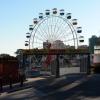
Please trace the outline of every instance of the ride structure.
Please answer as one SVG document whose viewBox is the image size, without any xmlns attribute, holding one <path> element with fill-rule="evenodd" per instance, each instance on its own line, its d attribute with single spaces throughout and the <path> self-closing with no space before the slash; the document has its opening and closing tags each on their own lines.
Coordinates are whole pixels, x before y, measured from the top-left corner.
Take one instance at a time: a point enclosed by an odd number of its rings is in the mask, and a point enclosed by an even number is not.
<svg viewBox="0 0 100 100">
<path fill-rule="evenodd" d="M 29 32 L 25 34 L 28 36 L 26 36 L 28 40 L 26 41 L 25 42 L 25 46 L 28 46 L 30 50 L 31 49 L 36 49 L 34 48 L 42 49 L 46 47 L 46 45 L 48 49 L 48 44 L 49 46 L 51 45 L 50 49 L 60 49 L 73 48 L 77 49 L 79 45 L 80 42 L 84 42 L 84 36 L 81 36 L 82 31 L 82 27 L 76 26 L 78 25 L 77 20 L 78 19 L 70 19 L 72 18 L 71 13 L 67 13 L 67 15 L 64 10 L 65 9 L 62 9 L 58 11 L 57 8 L 53 8 L 55 9 L 52 9 L 52 11 L 48 10 L 45 10 L 45 14 L 41 13 L 40 12 L 38 18 L 34 18 L 33 20 L 33 24 L 31 25 L 29 25 Z M 43 47 L 43 43 L 44 45 L 45 47 Z"/>
<path fill-rule="evenodd" d="M 25 56 L 28 56 L 29 60 L 29 64 L 30 68 L 33 66 L 37 66 L 37 64 L 41 66 L 43 65 L 48 66 L 55 60 L 57 64 L 56 63 L 57 67 L 55 68 L 56 70 L 56 76 L 59 77 L 59 59 L 60 55 L 63 55 L 63 58 L 67 58 L 66 54 L 69 55 L 80 55 L 78 54 L 85 55 L 83 54 L 89 55 L 88 49 L 80 49 L 79 47 L 82 42 L 84 42 L 84 36 L 81 35 L 82 31 L 82 27 L 78 26 L 78 24 L 77 19 L 72 19 L 71 13 L 68 13 L 66 14 L 64 9 L 62 9 L 58 11 L 57 8 L 55 8 L 51 10 L 45 10 L 45 13 L 39 13 L 39 14 L 38 18 L 33 18 L 33 24 L 31 25 L 29 25 L 29 32 L 25 34 L 27 39 L 25 42 L 26 49 L 19 49 L 18 52 L 19 55 L 22 55 L 23 59 L 24 59 L 28 58 Z M 25 62 L 25 60 L 22 61 Z M 25 65 L 24 63 L 23 67 Z M 22 53 L 19 52 L 21 51 Z M 32 62 L 33 60 L 33 64 Z"/>
</svg>

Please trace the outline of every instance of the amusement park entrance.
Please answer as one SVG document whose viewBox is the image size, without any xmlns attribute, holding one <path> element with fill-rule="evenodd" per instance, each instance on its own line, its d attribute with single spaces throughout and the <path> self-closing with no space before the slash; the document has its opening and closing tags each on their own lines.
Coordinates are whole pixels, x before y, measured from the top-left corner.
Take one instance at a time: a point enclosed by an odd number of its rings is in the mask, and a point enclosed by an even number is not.
<svg viewBox="0 0 100 100">
<path fill-rule="evenodd" d="M 62 75 L 70 73 L 87 73 L 89 72 L 90 60 L 89 53 L 84 48 L 82 51 L 82 48 L 87 47 L 82 44 L 84 41 L 84 36 L 81 35 L 82 31 L 82 27 L 78 26 L 78 24 L 77 19 L 72 19 L 71 13 L 65 13 L 64 9 L 60 9 L 59 12 L 57 8 L 55 8 L 51 10 L 45 10 L 45 13 L 39 13 L 39 15 L 38 17 L 33 19 L 33 24 L 31 25 L 29 25 L 29 31 L 26 35 L 27 40 L 25 42 L 25 46 L 29 47 L 25 50 L 22 50 L 23 65 L 25 66 L 29 66 L 30 70 L 31 69 L 38 66 L 39 69 L 40 67 L 40 71 L 45 71 L 43 70 L 50 72 L 50 74 L 56 75 L 56 77 L 59 77 L 59 75 Z M 81 50 L 79 49 L 80 47 L 81 49 Z"/>
<path fill-rule="evenodd" d="M 25 50 L 21 51 L 23 52 L 23 65 L 27 70 L 28 71 L 33 69 L 36 68 L 41 72 L 39 73 L 43 73 L 44 71 L 44 75 L 46 73 L 49 75 L 56 75 L 54 76 L 58 77 L 62 75 L 69 74 L 80 73 L 84 73 L 89 74 L 90 72 L 90 54 L 85 50 L 79 49 L 73 50 L 69 49 L 71 50 L 66 49 L 68 50 L 63 49 L 65 50 L 53 50 L 55 49 L 50 50 L 46 50 L 40 49 L 42 50 L 38 49 L 40 50 L 36 49 L 38 50 Z"/>
</svg>

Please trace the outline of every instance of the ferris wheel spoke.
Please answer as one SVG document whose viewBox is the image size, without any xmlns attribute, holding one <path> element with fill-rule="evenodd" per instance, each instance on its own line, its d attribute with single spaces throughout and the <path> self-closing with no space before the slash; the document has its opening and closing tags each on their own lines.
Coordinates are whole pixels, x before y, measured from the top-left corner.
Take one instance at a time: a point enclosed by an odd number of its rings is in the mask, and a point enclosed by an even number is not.
<svg viewBox="0 0 100 100">
<path fill-rule="evenodd" d="M 61 31 L 60 35 L 56 38 L 59 39 L 65 36 L 65 38 L 71 34 L 73 33 L 70 32 L 70 28 L 69 30 L 65 31 L 67 30 L 62 30 L 62 33 Z"/>
<path fill-rule="evenodd" d="M 47 37 L 47 39 L 49 38 L 50 34 L 49 26 L 48 26 L 48 19 L 46 20 L 46 22 L 43 23 L 44 24 L 44 26 L 41 27 L 44 27 L 44 30 L 45 30 Z M 45 26 L 45 25 L 47 25 Z"/>
<path fill-rule="evenodd" d="M 56 33 L 55 33 L 57 37 L 60 35 L 59 30 L 62 29 L 63 26 L 65 26 L 63 22 L 61 24 L 60 22 L 57 30 Z"/>
<path fill-rule="evenodd" d="M 55 33 L 57 26 L 58 22 L 59 22 L 58 18 L 54 17 L 53 19 L 52 17 L 52 24 L 53 22 L 52 30 L 52 34 L 53 42 L 56 38 L 56 34 Z"/>
<path fill-rule="evenodd" d="M 37 32 L 39 32 L 40 33 L 41 37 L 45 36 L 43 37 L 47 40 L 46 34 L 47 36 L 48 34 L 42 26 L 42 24 L 39 29 L 41 30 Z M 45 34 L 45 35 L 44 36 L 44 34 Z"/>
<path fill-rule="evenodd" d="M 61 27 L 57 25 L 59 24 L 57 23 L 61 23 L 61 20 L 59 21 L 58 17 L 57 20 L 55 24 L 54 25 L 54 35 L 55 33 L 54 37 L 56 40 L 58 35 L 57 30 Z"/>
<path fill-rule="evenodd" d="M 59 37 L 60 35 L 64 35 L 65 32 L 67 34 L 70 35 L 66 32 L 69 31 L 73 34 L 73 31 L 70 26 L 70 29 L 68 23 L 65 23 L 64 27 L 63 25 L 62 28 L 60 29 L 63 29 L 59 31 L 59 35 L 60 33 Z"/>
<path fill-rule="evenodd" d="M 65 42 L 72 41 L 78 38 L 71 38 L 73 39 L 63 40 L 63 42 Z"/>
<path fill-rule="evenodd" d="M 57 18 L 56 22 L 54 24 L 54 33 L 53 31 L 54 35 L 58 29 L 58 27 L 61 27 L 57 25 L 59 24 L 57 23 L 62 23 L 60 22 L 62 21 Z"/>
<path fill-rule="evenodd" d="M 53 16 L 51 19 L 51 35 L 53 40 L 54 40 L 54 36 L 53 33 L 54 35 L 53 30 L 53 26 L 54 28 L 53 23 Z"/>
<path fill-rule="evenodd" d="M 40 31 L 38 31 L 41 35 L 42 38 L 43 36 L 45 41 L 48 40 L 48 31 L 47 33 L 43 27 L 40 27 Z M 42 32 L 41 30 L 42 28 Z M 44 30 L 43 31 L 43 29 L 44 29 Z M 41 34 L 41 33 L 42 33 L 43 34 Z"/>
<path fill-rule="evenodd" d="M 57 17 L 57 20 L 54 25 L 54 33 L 57 33 L 55 32 L 56 30 L 58 21 L 59 21 Z M 56 38 L 55 36 L 54 38 Z"/>
<path fill-rule="evenodd" d="M 57 34 L 58 37 L 61 33 L 62 30 L 63 32 L 65 25 L 62 24 L 60 27 L 60 29 L 58 29 Z"/>
<path fill-rule="evenodd" d="M 44 47 L 42 46 L 37 46 L 37 44 L 34 46 L 32 47 L 35 48 L 42 49 Z"/>
<path fill-rule="evenodd" d="M 52 16 L 49 20 L 49 24 L 48 22 L 49 26 L 49 30 L 50 34 L 49 35 L 49 40 L 52 41 L 53 41 L 53 37 L 52 28 L 53 27 Z"/>
<path fill-rule="evenodd" d="M 63 21 L 62 24 L 60 20 L 59 25 L 57 28 L 56 26 L 57 30 L 56 29 L 55 34 L 57 34 L 59 30 L 60 30 L 62 25 L 63 25 Z M 57 24 L 58 24 L 58 23 L 57 22 Z"/>
<path fill-rule="evenodd" d="M 36 47 L 39 48 L 43 48 L 43 43 L 38 42 L 34 42 L 34 45 L 32 45 L 35 49 Z"/>
<path fill-rule="evenodd" d="M 61 25 L 57 23 L 59 23 L 63 24 L 62 21 L 63 20 L 58 20 L 58 17 L 56 22 L 52 21 L 54 22 L 54 27 L 56 28 L 52 28 L 55 30 L 52 32 L 53 34 L 52 38 L 55 39 L 53 40 L 57 39 L 57 34 L 58 36 L 57 30 L 58 32 L 61 26 Z"/>
<path fill-rule="evenodd" d="M 61 35 L 62 33 L 62 36 L 65 32 L 67 35 L 67 31 L 71 31 L 71 29 L 69 29 L 67 25 L 66 26 L 66 22 L 61 28 L 62 29 L 58 31 L 58 34 Z"/>
<path fill-rule="evenodd" d="M 51 32 L 50 25 L 48 23 L 49 20 L 46 20 L 48 21 L 44 23 L 48 26 L 45 26 L 46 34 L 44 34 L 48 36 L 47 37 L 48 40 L 51 36 Z M 50 23 L 50 22 L 49 21 L 49 23 Z"/>
<path fill-rule="evenodd" d="M 72 31 L 71 33 L 70 31 L 68 32 L 64 34 L 64 33 L 63 31 L 62 36 L 61 34 L 59 38 L 66 37 L 64 38 L 68 38 L 70 36 L 71 37 L 72 36 L 73 37 Z"/>
<path fill-rule="evenodd" d="M 33 42 L 35 43 L 42 44 L 43 46 L 43 41 L 42 43 L 40 42 Z"/>
<path fill-rule="evenodd" d="M 66 29 L 64 33 L 64 31 L 62 32 L 60 33 L 62 33 L 59 37 L 60 39 L 64 37 L 65 38 L 69 38 L 72 37 L 75 45 L 75 38 L 74 40 L 75 36 L 73 35 L 75 35 L 73 30 L 70 29 L 70 32 L 69 29 L 66 33 Z M 68 33 L 68 31 L 69 31 L 69 32 Z M 68 40 L 69 40 L 70 39 L 68 39 Z"/>
<path fill-rule="evenodd" d="M 42 41 L 44 41 L 44 39 L 37 36 L 35 36 L 35 38 L 33 42 L 37 39 L 37 40 Z"/>
<path fill-rule="evenodd" d="M 50 37 L 51 37 L 50 28 L 50 19 L 47 19 L 47 25 L 48 37 L 48 41 Z"/>
<path fill-rule="evenodd" d="M 36 44 L 43 45 L 43 41 L 46 39 L 42 39 L 44 38 L 36 35 L 35 36 L 35 37 L 31 43 L 32 44 L 33 44 L 32 46 L 34 47 L 34 44 Z"/>
</svg>

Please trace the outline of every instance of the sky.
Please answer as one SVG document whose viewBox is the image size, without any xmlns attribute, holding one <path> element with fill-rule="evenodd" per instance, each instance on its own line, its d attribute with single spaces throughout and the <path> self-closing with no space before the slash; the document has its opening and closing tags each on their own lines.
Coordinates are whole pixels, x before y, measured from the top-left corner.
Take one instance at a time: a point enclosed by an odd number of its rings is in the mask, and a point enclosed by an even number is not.
<svg viewBox="0 0 100 100">
<path fill-rule="evenodd" d="M 72 17 L 75 18 L 79 19 L 78 20 L 79 25 L 82 26 L 82 33 L 84 37 L 85 41 L 84 43 L 88 45 L 88 39 L 93 35 L 100 36 L 100 0 L 0 0 L 0 54 L 2 53 L 6 53 L 12 55 L 16 55 L 13 53 L 15 53 L 17 49 L 21 49 L 25 48 L 24 44 L 25 44 L 26 37 L 26 33 L 28 32 L 29 25 L 33 23 L 32 22 L 33 18 L 38 17 L 38 13 L 43 12 L 43 14 L 46 9 L 51 9 L 55 8 L 59 9 L 63 9 L 67 12 L 68 12 L 72 13 Z"/>
</svg>

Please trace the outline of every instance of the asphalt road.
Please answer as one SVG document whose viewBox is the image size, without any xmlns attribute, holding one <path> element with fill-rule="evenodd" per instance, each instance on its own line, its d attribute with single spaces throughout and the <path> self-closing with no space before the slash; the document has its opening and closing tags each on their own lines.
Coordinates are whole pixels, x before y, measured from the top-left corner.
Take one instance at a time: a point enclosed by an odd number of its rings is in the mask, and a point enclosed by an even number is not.
<svg viewBox="0 0 100 100">
<path fill-rule="evenodd" d="M 30 88 L 14 92 L 15 93 L 8 93 L 10 94 L 5 93 L 0 96 L 0 100 L 100 100 L 100 75 L 96 75 L 96 74 L 88 78 L 85 76 L 70 76 L 64 77 L 60 79 L 56 80 L 49 80 L 51 81 L 44 84 L 45 83 L 39 83 Z"/>
</svg>

